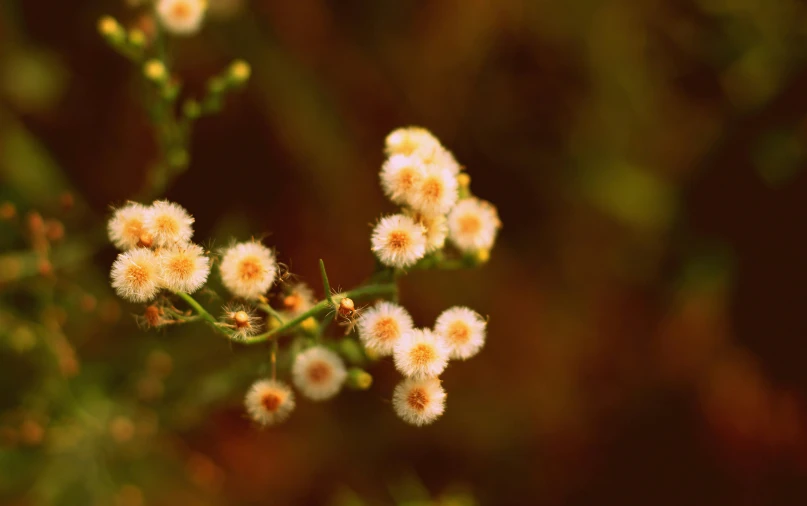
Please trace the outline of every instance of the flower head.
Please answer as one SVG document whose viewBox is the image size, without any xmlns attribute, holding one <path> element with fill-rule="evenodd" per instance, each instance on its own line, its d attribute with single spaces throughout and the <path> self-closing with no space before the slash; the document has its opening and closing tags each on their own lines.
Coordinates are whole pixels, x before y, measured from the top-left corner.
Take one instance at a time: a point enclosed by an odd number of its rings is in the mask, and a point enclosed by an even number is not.
<svg viewBox="0 0 807 506">
<path fill-rule="evenodd" d="M 270 426 L 281 422 L 288 418 L 295 406 L 294 394 L 286 384 L 275 380 L 259 380 L 252 385 L 245 398 L 245 405 L 248 413 L 253 420 L 262 426 Z"/>
<path fill-rule="evenodd" d="M 161 23 L 168 31 L 178 35 L 189 35 L 198 31 L 201 25 L 206 9 L 206 0 L 158 0 L 156 7 L 157 14 Z"/>
<path fill-rule="evenodd" d="M 398 416 L 408 423 L 418 426 L 430 424 L 444 412 L 446 394 L 438 378 L 427 378 L 421 379 L 407 378 L 397 385 L 393 394 L 393 405 Z"/>
<path fill-rule="evenodd" d="M 161 280 L 164 287 L 173 291 L 192 293 L 201 288 L 207 280 L 210 270 L 210 261 L 204 254 L 204 250 L 197 244 L 188 244 L 169 248 L 163 248 L 159 250 L 158 257 L 161 270 Z"/>
<path fill-rule="evenodd" d="M 426 129 L 419 127 L 407 127 L 396 129 L 387 136 L 385 143 L 385 149 L 388 155 L 400 154 L 409 155 L 419 151 L 426 151 L 440 146 L 439 141 Z"/>
<path fill-rule="evenodd" d="M 287 293 L 282 297 L 282 309 L 286 316 L 293 318 L 303 313 L 311 308 L 315 303 L 313 291 L 305 283 L 297 283 L 292 285 Z"/>
<path fill-rule="evenodd" d="M 489 250 L 493 246 L 498 231 L 501 225 L 496 208 L 488 202 L 474 198 L 460 200 L 449 215 L 449 239 L 461 250 L 465 252 L 474 252 L 482 250 Z"/>
<path fill-rule="evenodd" d="M 437 167 L 448 170 L 452 175 L 457 176 L 461 170 L 461 166 L 456 160 L 452 153 L 441 145 L 439 145 L 416 151 L 413 155 L 417 157 L 427 166 Z"/>
<path fill-rule="evenodd" d="M 247 299 L 256 299 L 268 290 L 274 282 L 277 274 L 278 267 L 273 252 L 268 248 L 257 242 L 252 241 L 235 244 L 224 251 L 220 267 L 221 278 L 226 288 L 235 295 Z"/>
<path fill-rule="evenodd" d="M 414 378 L 435 377 L 442 373 L 447 366 L 449 350 L 445 343 L 440 339 L 429 329 L 414 329 L 400 338 L 393 351 L 393 356 L 396 368 L 405 376 Z"/>
<path fill-rule="evenodd" d="M 301 393 L 312 400 L 324 400 L 332 397 L 340 391 L 347 377 L 347 373 L 343 361 L 336 353 L 320 346 L 315 346 L 297 355 L 292 370 L 294 384 Z"/>
<path fill-rule="evenodd" d="M 117 248 L 124 251 L 137 247 L 142 241 L 150 243 L 150 236 L 146 235 L 145 223 L 147 211 L 146 207 L 138 203 L 131 202 L 126 205 L 115 210 L 113 216 L 109 221 L 107 227 L 109 238 Z M 147 247 L 151 244 L 145 244 Z"/>
<path fill-rule="evenodd" d="M 233 337 L 237 339 L 243 339 L 256 334 L 260 329 L 260 318 L 256 316 L 252 310 L 240 305 L 235 306 L 226 306 L 224 309 L 224 317 L 227 322 L 227 326 L 233 330 Z"/>
<path fill-rule="evenodd" d="M 437 318 L 434 331 L 445 343 L 449 350 L 449 357 L 453 359 L 466 359 L 476 355 L 483 346 L 485 339 L 486 323 L 479 314 L 466 307 L 457 306 L 446 310 Z"/>
<path fill-rule="evenodd" d="M 166 200 L 161 200 L 153 203 L 146 213 L 145 228 L 153 237 L 155 246 L 173 246 L 188 243 L 193 235 L 193 228 L 194 218 L 182 207 Z"/>
<path fill-rule="evenodd" d="M 411 197 L 414 190 L 425 175 L 425 168 L 419 157 L 397 154 L 391 156 L 383 165 L 380 174 L 381 184 L 385 194 L 392 202 L 399 204 L 406 204 Z"/>
<path fill-rule="evenodd" d="M 447 214 L 454 206 L 458 198 L 458 185 L 456 175 L 449 170 L 439 165 L 427 165 L 424 175 L 414 186 L 408 198 L 408 204 L 415 210 L 427 215 Z"/>
<path fill-rule="evenodd" d="M 411 266 L 425 255 L 426 249 L 426 239 L 423 227 L 407 216 L 399 214 L 383 217 L 373 230 L 371 241 L 372 249 L 381 262 L 385 265 L 401 268 Z"/>
<path fill-rule="evenodd" d="M 373 307 L 365 311 L 358 321 L 359 336 L 365 348 L 379 356 L 387 356 L 392 354 L 396 343 L 400 340 L 402 336 L 410 332 L 413 328 L 413 321 L 408 312 L 400 305 L 389 302 L 380 302 Z"/>
<path fill-rule="evenodd" d="M 424 228 L 426 243 L 426 252 L 429 253 L 439 250 L 443 248 L 448 234 L 448 226 L 446 216 L 442 214 L 428 215 L 409 210 L 407 213 L 419 224 Z"/>
<path fill-rule="evenodd" d="M 133 302 L 146 302 L 155 297 L 161 288 L 159 262 L 153 250 L 142 248 L 137 248 L 119 254 L 112 267 L 111 272 L 112 285 L 120 297 Z"/>
</svg>

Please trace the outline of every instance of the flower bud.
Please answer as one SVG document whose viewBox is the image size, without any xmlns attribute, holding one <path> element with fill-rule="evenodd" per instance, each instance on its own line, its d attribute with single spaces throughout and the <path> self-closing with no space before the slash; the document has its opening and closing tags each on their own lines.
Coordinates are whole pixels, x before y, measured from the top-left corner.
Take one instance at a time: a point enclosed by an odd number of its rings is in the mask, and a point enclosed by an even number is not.
<svg viewBox="0 0 807 506">
<path fill-rule="evenodd" d="M 242 60 L 236 60 L 229 67 L 228 77 L 230 84 L 236 86 L 244 84 L 251 76 L 251 68 L 249 64 Z"/>
<path fill-rule="evenodd" d="M 125 33 L 123 28 L 112 16 L 104 16 L 99 19 L 97 26 L 99 33 L 111 43 L 116 45 L 122 43 L 125 37 Z"/>
<path fill-rule="evenodd" d="M 146 61 L 143 67 L 143 72 L 146 78 L 156 83 L 162 83 L 166 81 L 168 77 L 168 74 L 164 64 L 160 61 L 156 59 L 151 59 Z"/>
<path fill-rule="evenodd" d="M 357 390 L 366 390 L 371 387 L 373 380 L 372 376 L 362 369 L 354 367 L 349 369 L 346 383 L 348 387 Z"/>
<path fill-rule="evenodd" d="M 183 105 L 183 112 L 186 117 L 191 119 L 195 119 L 201 117 L 202 110 L 199 102 L 193 99 L 188 99 Z"/>
</svg>

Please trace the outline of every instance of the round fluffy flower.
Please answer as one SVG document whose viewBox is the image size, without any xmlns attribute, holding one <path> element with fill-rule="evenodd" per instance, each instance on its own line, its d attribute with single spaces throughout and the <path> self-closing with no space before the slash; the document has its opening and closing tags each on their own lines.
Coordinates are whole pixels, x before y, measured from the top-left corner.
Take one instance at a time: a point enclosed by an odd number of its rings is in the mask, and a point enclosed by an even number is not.
<svg viewBox="0 0 807 506">
<path fill-rule="evenodd" d="M 466 307 L 457 306 L 446 310 L 437 318 L 434 331 L 445 343 L 449 350 L 449 358 L 454 359 L 467 359 L 477 354 L 484 344 L 485 339 L 486 323 L 479 314 Z"/>
<path fill-rule="evenodd" d="M 201 25 L 206 9 L 206 0 L 158 0 L 156 6 L 156 11 L 160 21 L 166 30 L 177 35 L 189 35 L 198 31 Z"/>
<path fill-rule="evenodd" d="M 461 251 L 470 252 L 482 250 L 489 250 L 493 246 L 498 230 L 501 226 L 496 208 L 489 202 L 474 198 L 468 198 L 459 201 L 450 214 L 448 219 L 449 233 L 449 238 Z"/>
<path fill-rule="evenodd" d="M 381 184 L 385 194 L 392 202 L 399 204 L 406 204 L 411 196 L 414 189 L 423 178 L 425 174 L 425 168 L 419 157 L 396 154 L 386 160 L 382 167 L 380 174 Z"/>
<path fill-rule="evenodd" d="M 443 169 L 447 169 L 451 174 L 455 176 L 459 174 L 461 170 L 461 166 L 456 160 L 452 153 L 440 145 L 416 151 L 413 156 L 418 157 L 425 165 L 438 167 Z"/>
<path fill-rule="evenodd" d="M 430 424 L 444 412 L 446 394 L 439 379 L 435 378 L 414 379 L 409 377 L 397 385 L 393 394 L 393 405 L 398 416 L 408 423 L 418 426 Z"/>
<path fill-rule="evenodd" d="M 380 302 L 373 307 L 364 311 L 358 322 L 359 336 L 364 346 L 378 356 L 386 356 L 391 355 L 396 344 L 402 336 L 412 331 L 413 323 L 411 316 L 402 306 L 389 302 Z"/>
<path fill-rule="evenodd" d="M 204 254 L 204 250 L 198 244 L 190 244 L 169 248 L 159 249 L 158 256 L 161 273 L 162 286 L 172 291 L 192 293 L 202 287 L 207 280 L 210 270 L 209 260 Z"/>
<path fill-rule="evenodd" d="M 413 209 L 427 215 L 446 214 L 456 205 L 458 197 L 458 185 L 456 175 L 449 170 L 437 165 L 427 165 L 424 175 L 417 183 L 409 194 L 408 203 Z"/>
<path fill-rule="evenodd" d="M 150 237 L 144 235 L 146 231 L 145 226 L 145 221 L 147 212 L 147 208 L 141 204 L 132 202 L 115 210 L 113 216 L 109 221 L 107 226 L 109 238 L 118 249 L 123 250 L 128 250 L 138 246 L 142 239 L 146 242 L 150 243 Z"/>
<path fill-rule="evenodd" d="M 270 426 L 281 422 L 288 418 L 295 406 L 294 395 L 290 388 L 284 383 L 274 380 L 259 380 L 252 385 L 245 398 L 245 404 L 247 411 L 252 419 L 262 426 Z"/>
<path fill-rule="evenodd" d="M 372 250 L 384 265 L 402 268 L 411 266 L 425 255 L 426 249 L 426 239 L 423 227 L 407 216 L 399 214 L 383 217 L 373 230 L 371 241 Z"/>
<path fill-rule="evenodd" d="M 385 150 L 388 155 L 401 154 L 406 155 L 410 155 L 418 151 L 428 151 L 440 146 L 440 142 L 426 129 L 419 127 L 407 127 L 394 130 L 387 137 L 385 141 Z"/>
<path fill-rule="evenodd" d="M 145 228 L 153 237 L 155 246 L 171 246 L 188 243 L 193 235 L 193 228 L 194 218 L 182 207 L 166 200 L 161 200 L 153 203 L 146 213 Z"/>
<path fill-rule="evenodd" d="M 396 368 L 405 376 L 418 378 L 429 377 L 435 377 L 442 373 L 447 366 L 449 350 L 445 343 L 429 329 L 415 329 L 400 338 L 393 351 L 393 356 Z"/>
<path fill-rule="evenodd" d="M 146 302 L 152 299 L 158 292 L 160 288 L 160 275 L 159 262 L 156 254 L 152 250 L 144 248 L 137 248 L 119 254 L 112 267 L 111 272 L 112 285 L 120 297 L 133 302 Z"/>
<path fill-rule="evenodd" d="M 295 283 L 282 299 L 283 311 L 284 315 L 291 319 L 309 310 L 315 303 L 313 291 L 305 283 Z"/>
<path fill-rule="evenodd" d="M 235 295 L 247 299 L 256 299 L 268 290 L 274 282 L 276 277 L 278 268 L 273 252 L 268 248 L 254 241 L 235 244 L 224 251 L 220 267 L 221 278 L 226 288 Z"/>
<path fill-rule="evenodd" d="M 342 359 L 335 353 L 324 347 L 315 346 L 297 355 L 292 370 L 294 384 L 303 395 L 313 400 L 324 400 L 332 397 L 340 391 L 347 377 L 347 373 Z"/>
<path fill-rule="evenodd" d="M 419 223 L 424 229 L 426 241 L 426 252 L 429 253 L 439 250 L 443 248 L 448 234 L 448 224 L 446 216 L 442 214 L 432 215 L 427 215 L 417 212 L 409 211 L 409 213 L 417 223 Z"/>
</svg>

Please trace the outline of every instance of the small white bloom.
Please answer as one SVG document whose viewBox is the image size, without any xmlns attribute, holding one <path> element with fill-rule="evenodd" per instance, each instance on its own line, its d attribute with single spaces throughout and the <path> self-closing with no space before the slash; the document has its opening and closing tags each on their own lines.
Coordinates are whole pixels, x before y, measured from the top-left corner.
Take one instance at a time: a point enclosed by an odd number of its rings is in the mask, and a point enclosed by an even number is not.
<svg viewBox="0 0 807 506">
<path fill-rule="evenodd" d="M 449 350 L 445 343 L 440 339 L 429 329 L 415 329 L 400 338 L 393 351 L 394 362 L 397 369 L 405 376 L 418 378 L 435 377 L 442 373 L 447 366 Z"/>
<path fill-rule="evenodd" d="M 112 217 L 108 223 L 108 234 L 110 239 L 117 248 L 124 251 L 137 247 L 146 232 L 145 223 L 147 208 L 141 204 L 132 202 L 120 208 L 116 209 Z M 150 242 L 149 237 L 145 241 Z"/>
<path fill-rule="evenodd" d="M 496 208 L 488 202 L 474 198 L 460 200 L 449 215 L 449 239 L 461 250 L 465 252 L 473 252 L 481 250 L 489 250 L 493 246 L 498 231 L 501 226 Z"/>
<path fill-rule="evenodd" d="M 384 265 L 401 268 L 411 266 L 425 255 L 426 249 L 426 239 L 423 227 L 407 216 L 399 214 L 382 218 L 373 231 L 371 240 L 372 250 Z"/>
<path fill-rule="evenodd" d="M 406 155 L 410 155 L 418 151 L 426 151 L 440 146 L 440 142 L 426 129 L 419 127 L 407 127 L 397 129 L 390 133 L 385 140 L 385 149 L 388 155 L 401 154 Z"/>
<path fill-rule="evenodd" d="M 163 248 L 158 251 L 158 256 L 161 273 L 162 286 L 173 291 L 189 293 L 193 293 L 204 285 L 208 277 L 210 270 L 209 260 L 204 254 L 204 250 L 198 244 L 190 244 L 169 248 Z"/>
<path fill-rule="evenodd" d="M 442 214 L 432 215 L 427 215 L 409 210 L 407 213 L 418 223 L 424 228 L 426 240 L 426 252 L 431 253 L 443 248 L 448 235 L 448 222 L 446 216 Z"/>
<path fill-rule="evenodd" d="M 286 384 L 275 380 L 259 380 L 252 385 L 245 398 L 245 405 L 248 413 L 253 420 L 262 426 L 270 426 L 281 422 L 288 418 L 295 406 L 294 394 Z"/>
<path fill-rule="evenodd" d="M 359 331 L 359 336 L 364 346 L 378 356 L 387 356 L 392 354 L 395 345 L 402 336 L 412 331 L 413 323 L 411 316 L 402 306 L 389 302 L 380 302 L 373 307 L 365 311 L 361 316 L 358 323 Z"/>
<path fill-rule="evenodd" d="M 452 175 L 456 176 L 461 172 L 461 167 L 451 152 L 446 149 L 441 145 L 431 146 L 425 149 L 421 149 L 413 153 L 413 156 L 419 158 L 424 165 L 437 167 L 448 170 Z"/>
<path fill-rule="evenodd" d="M 479 314 L 466 307 L 457 306 L 446 310 L 437 318 L 434 331 L 446 344 L 450 350 L 449 355 L 451 359 L 466 359 L 476 355 L 483 346 L 485 341 L 486 323 Z"/>
<path fill-rule="evenodd" d="M 189 242 L 193 234 L 193 227 L 194 219 L 181 205 L 164 200 L 153 202 L 146 214 L 145 228 L 153 237 L 155 246 L 171 246 L 184 244 Z"/>
<path fill-rule="evenodd" d="M 133 302 L 146 302 L 154 298 L 160 289 L 160 275 L 159 262 L 154 251 L 144 248 L 137 248 L 119 254 L 112 267 L 111 272 L 112 285 L 120 297 Z"/>
<path fill-rule="evenodd" d="M 315 302 L 314 298 L 314 294 L 310 287 L 303 283 L 297 283 L 292 285 L 286 295 L 282 299 L 282 303 L 283 307 L 282 312 L 288 319 L 294 318 L 307 311 L 312 308 Z"/>
<path fill-rule="evenodd" d="M 206 9 L 206 0 L 157 0 L 156 11 L 160 21 L 167 31 L 177 35 L 189 35 L 197 32 L 200 28 Z"/>
<path fill-rule="evenodd" d="M 455 205 L 458 199 L 458 184 L 456 175 L 449 170 L 436 165 L 427 165 L 424 175 L 415 185 L 408 198 L 408 204 L 415 210 L 427 215 L 447 214 Z"/>
<path fill-rule="evenodd" d="M 387 159 L 383 165 L 380 174 L 381 184 L 385 194 L 392 202 L 399 204 L 406 204 L 411 196 L 418 183 L 421 181 L 425 174 L 425 168 L 419 157 L 396 154 Z"/>
<path fill-rule="evenodd" d="M 257 242 L 252 241 L 235 244 L 224 251 L 220 267 L 221 278 L 226 288 L 235 295 L 247 299 L 256 299 L 268 290 L 275 281 L 278 269 L 273 252 L 268 248 Z"/>
<path fill-rule="evenodd" d="M 331 350 L 317 345 L 297 355 L 292 370 L 294 384 L 301 393 L 312 400 L 324 400 L 332 397 L 340 391 L 347 377 L 345 366 L 341 358 Z"/>
<path fill-rule="evenodd" d="M 416 379 L 408 378 L 397 385 L 393 394 L 393 406 L 398 416 L 408 423 L 418 426 L 430 424 L 444 413 L 446 394 L 439 379 L 435 378 Z"/>
</svg>

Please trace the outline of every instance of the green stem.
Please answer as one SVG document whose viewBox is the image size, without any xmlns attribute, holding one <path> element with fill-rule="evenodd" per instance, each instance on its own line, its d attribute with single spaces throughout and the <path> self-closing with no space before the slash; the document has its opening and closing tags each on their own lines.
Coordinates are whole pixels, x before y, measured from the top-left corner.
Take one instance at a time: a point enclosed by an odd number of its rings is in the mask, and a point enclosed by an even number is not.
<svg viewBox="0 0 807 506">
<path fill-rule="evenodd" d="M 220 330 L 218 323 L 218 320 L 214 317 L 200 304 L 190 295 L 186 293 L 182 292 L 175 292 L 178 296 L 184 300 L 195 311 L 196 311 L 201 318 L 213 326 L 218 330 Z"/>
<path fill-rule="evenodd" d="M 319 262 L 321 274 L 326 299 L 333 307 L 334 305 L 332 298 L 331 290 L 324 263 L 324 262 L 321 258 Z"/>
</svg>

